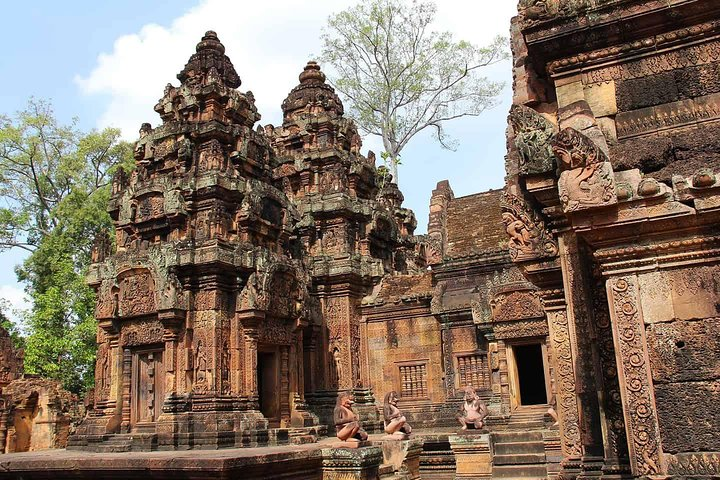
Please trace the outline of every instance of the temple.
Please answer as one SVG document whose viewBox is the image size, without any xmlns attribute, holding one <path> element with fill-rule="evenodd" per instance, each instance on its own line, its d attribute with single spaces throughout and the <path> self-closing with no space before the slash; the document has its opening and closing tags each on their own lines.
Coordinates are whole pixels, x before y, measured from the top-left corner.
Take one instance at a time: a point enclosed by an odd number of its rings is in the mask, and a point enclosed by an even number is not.
<svg viewBox="0 0 720 480">
<path fill-rule="evenodd" d="M 449 181 L 440 181 L 431 195 L 427 234 L 415 235 L 417 222 L 392 178 L 376 167 L 374 153 L 362 154 L 359 132 L 317 63 L 309 61 L 282 105 L 283 125 L 261 127 L 252 92 L 240 93 L 240 79 L 215 32 L 207 32 L 179 75 L 180 86 L 168 85 L 155 108 L 162 121 L 156 128 L 143 123 L 135 149 L 136 169 L 114 178 L 110 206 L 116 238 L 98 237 L 88 280 L 97 293 L 98 351 L 94 404 L 58 462 L 76 469 L 125 471 L 122 463 L 100 467 L 82 454 L 249 447 L 225 472 L 244 471 L 247 478 L 265 478 L 282 464 L 287 478 L 417 479 L 538 478 L 708 478 L 720 476 L 720 142 L 720 4 L 699 0 L 522 0 L 511 26 L 514 97 L 508 118 L 505 187 L 456 198 Z M 323 437 L 336 435 L 332 411 L 341 398 L 350 424 L 355 414 L 371 438 L 356 450 L 328 447 Z M 168 477 L 190 457 L 179 456 L 174 466 L 145 462 L 155 479 Z M 470 401 L 484 414 L 469 431 L 460 409 Z M 30 475 L 35 466 L 0 461 L 0 465 Z M 216 468 L 207 455 L 192 463 L 193 471 Z M 384 429 L 398 439 L 378 439 Z"/>
</svg>

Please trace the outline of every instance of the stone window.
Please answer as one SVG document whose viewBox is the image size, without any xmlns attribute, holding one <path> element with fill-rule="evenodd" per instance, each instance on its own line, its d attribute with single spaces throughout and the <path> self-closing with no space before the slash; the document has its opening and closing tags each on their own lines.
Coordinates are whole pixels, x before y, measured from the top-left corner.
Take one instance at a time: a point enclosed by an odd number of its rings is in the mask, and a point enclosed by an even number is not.
<svg viewBox="0 0 720 480">
<path fill-rule="evenodd" d="M 457 356 L 458 387 L 462 389 L 467 386 L 471 386 L 477 389 L 490 389 L 490 375 L 488 365 L 487 355 L 479 353 L 468 354 Z"/>
<path fill-rule="evenodd" d="M 400 390 L 400 396 L 403 398 L 428 398 L 427 381 L 427 371 L 425 363 L 402 364 L 399 367 L 401 387 Z"/>
</svg>

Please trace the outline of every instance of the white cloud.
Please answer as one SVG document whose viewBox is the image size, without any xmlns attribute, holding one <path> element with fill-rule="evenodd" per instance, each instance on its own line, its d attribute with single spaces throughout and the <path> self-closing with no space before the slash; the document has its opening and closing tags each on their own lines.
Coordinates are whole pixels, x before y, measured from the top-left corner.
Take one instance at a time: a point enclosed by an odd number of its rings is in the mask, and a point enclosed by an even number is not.
<svg viewBox="0 0 720 480">
<path fill-rule="evenodd" d="M 195 45 L 207 29 L 216 31 L 243 82 L 241 90 L 253 90 L 264 123 L 281 123 L 280 104 L 292 87 L 297 84 L 297 76 L 311 55 L 320 51 L 319 35 L 329 15 L 356 3 L 349 0 L 314 0 L 310 2 L 299 2 L 295 0 L 276 0 L 272 3 L 229 0 L 204 0 L 200 4 L 173 20 L 169 26 L 150 24 L 143 26 L 140 31 L 119 37 L 115 42 L 111 52 L 100 54 L 94 68 L 88 75 L 76 75 L 75 82 L 83 92 L 90 95 L 103 95 L 108 103 L 98 123 L 98 127 L 113 126 L 121 128 L 126 139 L 134 140 L 141 122 L 159 123 L 159 118 L 152 109 L 167 83 L 178 83 L 175 77 L 194 50 Z M 457 0 L 443 0 L 438 2 L 437 29 L 454 31 L 458 37 L 480 44 L 486 43 L 497 34 L 507 35 L 510 17 L 514 12 L 514 2 L 502 0 L 489 7 L 486 2 L 473 2 Z M 375 142 L 366 142 L 370 148 L 376 147 Z"/>
<path fill-rule="evenodd" d="M 9 305 L 9 309 L 3 311 L 14 323 L 19 324 L 22 312 L 31 308 L 31 305 L 23 289 L 17 284 L 5 284 L 0 286 L 0 301 L 5 300 Z"/>
</svg>

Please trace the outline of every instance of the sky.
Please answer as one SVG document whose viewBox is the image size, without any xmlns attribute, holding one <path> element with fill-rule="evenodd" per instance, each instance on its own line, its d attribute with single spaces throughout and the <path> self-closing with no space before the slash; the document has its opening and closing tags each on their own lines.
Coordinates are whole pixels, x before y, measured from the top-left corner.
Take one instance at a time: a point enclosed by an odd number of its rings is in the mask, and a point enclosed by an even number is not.
<svg viewBox="0 0 720 480">
<path fill-rule="evenodd" d="M 321 52 L 320 35 L 329 15 L 357 3 L 353 0 L 276 0 L 272 2 L 237 0 L 130 0 L 101 2 L 94 0 L 8 2 L 3 9 L 5 21 L 0 32 L 0 42 L 6 46 L 0 58 L 0 114 L 9 115 L 23 108 L 30 97 L 52 100 L 57 117 L 64 123 L 76 117 L 82 130 L 111 126 L 121 128 L 125 139 L 133 141 L 142 122 L 160 123 L 153 108 L 167 83 L 179 84 L 176 78 L 205 31 L 215 29 L 242 81 L 240 91 L 253 91 L 263 124 L 281 124 L 281 102 L 295 85 L 304 64 Z M 506 118 L 511 102 L 511 61 L 505 61 L 485 69 L 486 77 L 507 83 L 498 106 L 477 117 L 460 119 L 447 124 L 446 130 L 459 144 L 455 151 L 443 150 L 427 131 L 414 138 L 403 151 L 398 183 L 405 196 L 404 206 L 413 209 L 418 219 L 417 234 L 426 232 L 431 191 L 440 180 L 448 179 L 457 197 L 503 186 Z M 507 36 L 516 1 L 438 0 L 435 30 L 452 32 L 455 37 L 479 45 L 488 44 L 497 35 Z M 17 283 L 13 268 L 25 258 L 21 251 L 0 252 L 0 295 L 17 309 L 28 308 L 22 285 Z M 363 150 L 382 151 L 378 138 L 364 138 Z"/>
</svg>

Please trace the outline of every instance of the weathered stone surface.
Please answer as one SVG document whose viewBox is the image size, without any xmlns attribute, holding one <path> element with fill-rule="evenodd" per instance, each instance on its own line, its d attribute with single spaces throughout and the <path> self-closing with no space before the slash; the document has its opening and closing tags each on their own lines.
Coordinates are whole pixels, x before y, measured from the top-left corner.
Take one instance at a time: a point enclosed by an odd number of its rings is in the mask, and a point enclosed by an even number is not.
<svg viewBox="0 0 720 480">
<path fill-rule="evenodd" d="M 29 377 L 17 379 L 4 386 L 0 398 L 0 415 L 3 419 L 0 423 L 0 453 L 38 451 L 50 449 L 65 448 L 70 434 L 84 415 L 84 407 L 76 396 L 61 388 L 60 381 Z"/>
<path fill-rule="evenodd" d="M 655 386 L 658 414 L 661 429 L 663 449 L 670 453 L 693 451 L 720 451 L 720 437 L 716 434 L 720 426 L 720 380 L 712 381 L 694 381 L 678 383 L 660 384 Z"/>
</svg>

